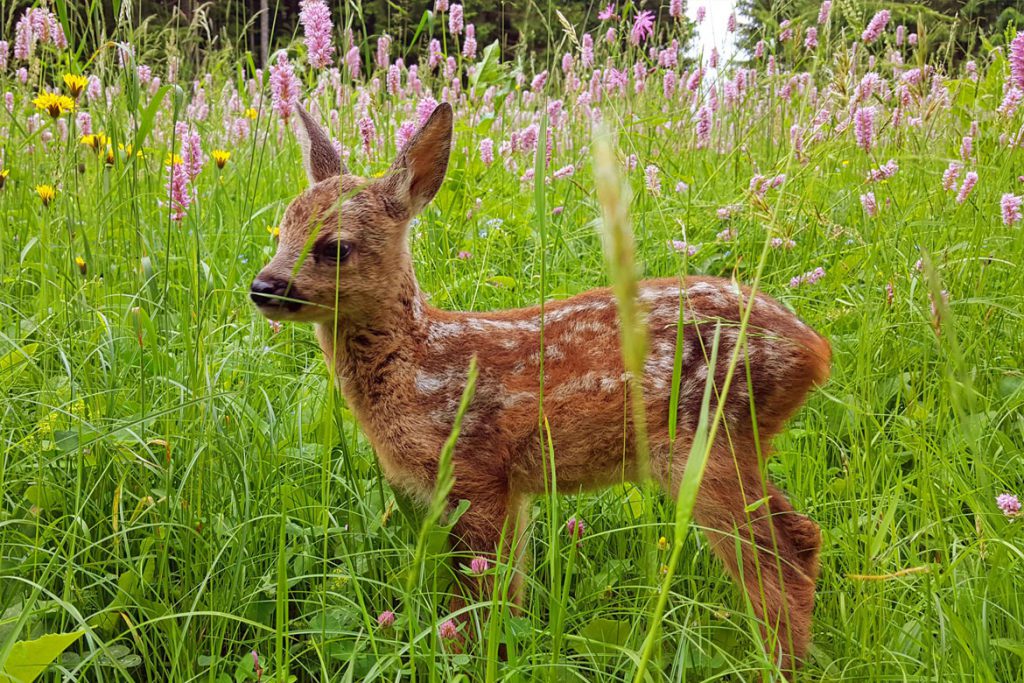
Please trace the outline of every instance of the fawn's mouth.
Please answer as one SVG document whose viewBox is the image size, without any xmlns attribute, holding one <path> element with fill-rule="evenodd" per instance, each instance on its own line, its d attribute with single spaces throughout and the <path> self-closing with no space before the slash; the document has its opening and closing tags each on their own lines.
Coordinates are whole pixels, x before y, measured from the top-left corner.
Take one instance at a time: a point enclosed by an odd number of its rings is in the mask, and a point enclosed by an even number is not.
<svg viewBox="0 0 1024 683">
<path fill-rule="evenodd" d="M 253 282 L 250 288 L 250 297 L 252 301 L 263 314 L 269 318 L 275 318 L 280 317 L 282 313 L 295 313 L 301 310 L 307 303 L 295 289 L 289 283 L 270 278 L 257 277 Z"/>
</svg>

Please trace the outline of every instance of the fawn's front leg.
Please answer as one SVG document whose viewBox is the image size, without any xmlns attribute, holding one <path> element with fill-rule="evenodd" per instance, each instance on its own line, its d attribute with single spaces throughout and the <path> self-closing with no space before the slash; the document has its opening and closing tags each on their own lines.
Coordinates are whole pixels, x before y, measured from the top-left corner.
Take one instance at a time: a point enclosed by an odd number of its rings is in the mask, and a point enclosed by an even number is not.
<svg viewBox="0 0 1024 683">
<path fill-rule="evenodd" d="M 522 601 L 522 580 L 519 565 L 523 552 L 522 538 L 526 530 L 526 499 L 511 490 L 506 479 L 500 476 L 482 477 L 477 473 L 460 478 L 457 471 L 455 484 L 449 499 L 454 503 L 461 499 L 469 500 L 470 506 L 455 524 L 451 536 L 452 547 L 462 591 L 478 599 L 490 598 L 494 589 L 494 572 L 489 572 L 483 576 L 475 576 L 465 571 L 476 557 L 486 558 L 489 567 L 493 567 L 499 552 L 502 563 L 516 564 L 507 595 L 515 606 L 520 606 Z M 452 599 L 451 610 L 456 611 L 465 605 L 464 598 L 458 596 Z"/>
</svg>

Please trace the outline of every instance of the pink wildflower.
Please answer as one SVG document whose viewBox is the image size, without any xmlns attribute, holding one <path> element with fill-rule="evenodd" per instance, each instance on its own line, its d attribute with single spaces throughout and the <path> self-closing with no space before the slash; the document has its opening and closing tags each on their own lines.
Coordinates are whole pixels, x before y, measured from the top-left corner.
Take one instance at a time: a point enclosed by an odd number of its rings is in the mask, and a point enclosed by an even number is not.
<svg viewBox="0 0 1024 683">
<path fill-rule="evenodd" d="M 192 202 L 192 196 L 188 184 L 188 174 L 183 163 L 175 161 L 168 166 L 168 181 L 166 187 L 168 194 L 171 212 L 170 216 L 173 221 L 179 222 L 184 219 Z"/>
<path fill-rule="evenodd" d="M 575 166 L 571 164 L 558 169 L 552 173 L 552 177 L 555 179 L 560 179 L 573 176 L 575 172 Z"/>
<path fill-rule="evenodd" d="M 731 242 L 736 240 L 738 236 L 736 231 L 732 227 L 728 227 L 716 234 L 716 240 L 720 242 Z M 719 211 L 719 217 L 721 217 L 721 208 Z"/>
<path fill-rule="evenodd" d="M 895 44 L 898 46 L 902 46 L 905 40 L 906 27 L 902 24 L 897 27 L 895 33 Z"/>
<path fill-rule="evenodd" d="M 697 246 L 688 244 L 686 241 L 680 240 L 670 240 L 669 245 L 674 251 L 680 254 L 685 254 L 689 256 L 694 256 L 698 250 Z"/>
<path fill-rule="evenodd" d="M 434 13 L 443 13 L 448 11 L 449 5 L 449 0 L 435 0 L 434 9 Z"/>
<path fill-rule="evenodd" d="M 1017 34 L 1010 44 L 1009 58 L 1011 69 L 1011 74 L 1010 81 L 1019 89 L 1024 90 L 1024 30 L 1018 30 Z"/>
<path fill-rule="evenodd" d="M 462 250 L 458 252 L 457 257 L 460 260 L 470 260 L 472 257 L 472 253 L 466 250 Z"/>
<path fill-rule="evenodd" d="M 1009 118 L 1013 116 L 1024 98 L 1024 90 L 1015 86 L 1011 85 L 1004 88 L 1004 97 L 997 111 L 1000 115 Z"/>
<path fill-rule="evenodd" d="M 418 124 L 421 126 L 425 123 L 436 108 L 438 104 L 436 100 L 428 96 L 419 102 L 416 109 L 418 121 Z"/>
<path fill-rule="evenodd" d="M 608 21 L 615 18 L 615 4 L 608 4 L 604 9 L 599 12 L 598 17 L 599 21 Z"/>
<path fill-rule="evenodd" d="M 298 104 L 299 94 L 301 85 L 285 52 L 280 51 L 275 62 L 270 68 L 270 81 L 272 97 L 272 107 L 286 123 Z"/>
<path fill-rule="evenodd" d="M 488 571 L 489 567 L 489 559 L 483 556 L 476 556 L 471 560 L 470 567 L 472 573 L 476 575 L 481 575 Z"/>
<path fill-rule="evenodd" d="M 378 39 L 376 47 L 376 65 L 381 69 L 387 69 L 390 63 L 390 48 L 392 41 L 392 37 L 386 33 L 381 35 Z"/>
<path fill-rule="evenodd" d="M 566 530 L 570 538 L 582 538 L 585 532 L 585 525 L 582 520 L 577 520 L 576 517 L 572 517 L 567 521 Z"/>
<path fill-rule="evenodd" d="M 584 68 L 588 68 L 594 65 L 594 54 L 593 39 L 591 35 L 588 33 L 583 35 L 581 46 L 581 61 Z"/>
<path fill-rule="evenodd" d="M 818 21 L 819 24 L 826 24 L 829 20 L 832 4 L 832 0 L 824 0 L 819 8 Z"/>
<path fill-rule="evenodd" d="M 861 195 L 860 200 L 863 208 L 869 217 L 875 217 L 878 211 L 877 202 L 873 192 L 868 192 Z"/>
<path fill-rule="evenodd" d="M 727 22 L 727 33 L 735 33 L 737 29 L 737 18 L 735 12 L 729 14 Z"/>
<path fill-rule="evenodd" d="M 1004 193 L 1001 198 L 1001 205 L 1002 219 L 1005 226 L 1012 226 L 1022 219 L 1021 206 L 1024 201 L 1024 196 L 1015 195 L 1011 193 Z"/>
<path fill-rule="evenodd" d="M 401 88 L 401 71 L 397 64 L 393 64 L 388 67 L 386 79 L 386 84 L 387 92 L 391 95 L 399 95 Z"/>
<path fill-rule="evenodd" d="M 331 36 L 333 26 L 329 10 L 324 0 L 301 0 L 299 19 L 303 27 L 308 54 L 309 64 L 315 68 L 322 68 L 330 64 L 335 49 L 332 43 Z"/>
<path fill-rule="evenodd" d="M 701 24 L 704 20 L 706 15 L 706 7 L 703 5 L 697 7 L 695 15 L 695 19 L 697 24 Z"/>
<path fill-rule="evenodd" d="M 2 40 L 0 43 L 0 72 L 6 71 L 8 64 L 9 55 L 10 53 L 8 41 Z"/>
<path fill-rule="evenodd" d="M 488 166 L 494 162 L 494 151 L 493 140 L 490 138 L 483 138 L 479 144 L 479 150 L 481 161 Z"/>
<path fill-rule="evenodd" d="M 757 59 L 762 59 L 765 53 L 766 45 L 764 40 L 759 40 L 755 46 L 754 57 Z"/>
<path fill-rule="evenodd" d="M 669 16 L 678 20 L 682 18 L 684 6 L 683 0 L 670 0 L 669 7 Z"/>
<path fill-rule="evenodd" d="M 963 136 L 960 151 L 961 158 L 965 161 L 969 160 L 972 154 L 973 144 L 973 138 L 970 136 Z"/>
<path fill-rule="evenodd" d="M 806 32 L 805 37 L 804 45 L 806 49 L 811 50 L 815 49 L 818 45 L 818 33 L 816 27 L 809 27 Z"/>
<path fill-rule="evenodd" d="M 441 623 L 438 629 L 438 634 L 441 639 L 446 640 L 454 640 L 458 635 L 456 623 L 451 618 Z M 451 8 L 457 7 L 459 5 L 456 5 Z"/>
<path fill-rule="evenodd" d="M 374 122 L 369 116 L 363 116 L 356 122 L 362 139 L 364 153 L 368 155 L 370 154 L 376 140 L 376 130 Z"/>
<path fill-rule="evenodd" d="M 690 188 L 684 181 L 678 181 L 675 187 L 675 191 L 678 193 L 684 192 Z"/>
<path fill-rule="evenodd" d="M 916 46 L 918 42 L 918 33 L 910 33 L 907 38 L 909 46 Z"/>
<path fill-rule="evenodd" d="M 464 25 L 464 9 L 462 4 L 453 4 L 450 8 L 448 27 L 449 25 L 449 31 L 454 35 L 458 35 L 462 33 Z"/>
<path fill-rule="evenodd" d="M 880 37 L 891 17 L 889 10 L 884 9 L 877 12 L 872 18 L 865 29 L 862 34 L 862 41 L 867 44 L 873 43 Z"/>
<path fill-rule="evenodd" d="M 380 613 L 377 618 L 378 626 L 384 629 L 389 628 L 394 625 L 396 617 L 395 612 L 387 610 Z"/>
<path fill-rule="evenodd" d="M 649 10 L 643 10 L 636 15 L 634 22 L 630 31 L 629 42 L 635 46 L 648 39 L 654 33 L 655 16 L 653 12 Z"/>
<path fill-rule="evenodd" d="M 894 159 L 890 159 L 887 163 L 876 169 L 873 169 L 869 171 L 867 179 L 870 182 L 878 182 L 889 179 L 895 175 L 898 170 L 898 164 Z"/>
<path fill-rule="evenodd" d="M 477 47 L 477 42 L 475 36 L 475 24 L 467 24 L 465 31 L 465 36 L 463 44 L 462 54 L 466 59 L 471 60 L 475 59 Z"/>
<path fill-rule="evenodd" d="M 856 140 L 858 145 L 867 152 L 871 151 L 873 140 L 873 121 L 875 112 L 873 107 L 863 107 L 856 110 L 854 118 Z"/>
<path fill-rule="evenodd" d="M 666 100 L 670 99 L 674 96 L 677 85 L 677 74 L 673 71 L 665 71 L 663 78 L 663 95 Z"/>
<path fill-rule="evenodd" d="M 956 203 L 963 204 L 974 187 L 978 180 L 979 176 L 975 171 L 968 171 L 965 175 L 960 189 L 956 198 Z"/>
<path fill-rule="evenodd" d="M 779 42 L 788 42 L 793 36 L 794 32 L 791 26 L 791 20 L 787 20 L 781 21 L 780 25 L 781 31 L 778 38 Z"/>
<path fill-rule="evenodd" d="M 962 170 L 962 166 L 958 163 L 954 161 L 949 164 L 943 175 L 942 185 L 944 190 L 951 191 L 955 188 L 956 183 Z"/>
<path fill-rule="evenodd" d="M 358 80 L 361 75 L 361 58 L 358 46 L 353 45 L 347 52 L 345 56 L 345 64 L 349 74 L 349 77 L 353 80 Z"/>
<path fill-rule="evenodd" d="M 404 149 L 416 132 L 416 125 L 410 121 L 404 121 L 396 132 L 396 147 L 400 150 Z"/>
<path fill-rule="evenodd" d="M 189 181 L 194 181 L 201 171 L 205 160 L 201 147 L 201 138 L 198 132 L 183 121 L 178 121 L 175 126 L 175 135 L 179 139 L 185 168 Z"/>
<path fill-rule="evenodd" d="M 659 170 L 657 166 L 652 164 L 647 166 L 645 169 L 645 183 L 649 192 L 656 196 L 661 195 L 661 183 L 659 175 Z"/>
<path fill-rule="evenodd" d="M 790 287 L 795 288 L 805 284 L 811 285 L 815 284 L 826 275 L 826 271 L 822 267 L 818 267 L 813 270 L 792 278 L 790 282 Z"/>
<path fill-rule="evenodd" d="M 1022 506 L 1017 496 L 1009 493 L 1004 493 L 996 496 L 996 502 L 997 506 L 1003 513 L 1007 517 L 1013 518 L 1019 516 L 1022 510 Z"/>
<path fill-rule="evenodd" d="M 712 113 L 709 107 L 705 105 L 701 107 L 698 113 L 696 128 L 697 148 L 702 149 L 708 147 L 710 143 L 712 124 Z"/>
</svg>

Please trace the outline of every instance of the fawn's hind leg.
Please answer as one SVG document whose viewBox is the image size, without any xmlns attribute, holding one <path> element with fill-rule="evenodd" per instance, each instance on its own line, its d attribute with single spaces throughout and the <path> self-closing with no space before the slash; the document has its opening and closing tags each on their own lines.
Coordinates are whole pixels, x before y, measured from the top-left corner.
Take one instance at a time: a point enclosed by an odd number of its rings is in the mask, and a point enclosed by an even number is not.
<svg viewBox="0 0 1024 683">
<path fill-rule="evenodd" d="M 728 448 L 717 448 L 712 451 L 695 505 L 694 520 L 703 528 L 716 555 L 722 560 L 730 574 L 744 589 L 758 617 L 762 620 L 766 651 L 780 657 L 780 666 L 785 672 L 794 669 L 808 650 L 820 545 L 820 533 L 817 525 L 810 519 L 796 512 L 780 489 L 770 482 L 763 481 L 754 460 L 737 462 Z M 683 467 L 678 463 L 678 471 L 670 488 L 674 493 Z M 767 495 L 767 501 L 759 505 L 754 504 Z"/>
</svg>

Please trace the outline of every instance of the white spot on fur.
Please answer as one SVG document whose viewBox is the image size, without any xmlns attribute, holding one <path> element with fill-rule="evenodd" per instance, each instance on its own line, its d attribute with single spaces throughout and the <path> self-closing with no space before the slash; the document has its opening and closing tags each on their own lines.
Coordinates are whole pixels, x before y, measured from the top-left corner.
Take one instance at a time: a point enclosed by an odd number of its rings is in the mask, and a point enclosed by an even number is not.
<svg viewBox="0 0 1024 683">
<path fill-rule="evenodd" d="M 418 371 L 414 381 L 415 386 L 418 392 L 426 394 L 435 393 L 449 387 L 450 379 L 447 375 L 436 375 L 428 374 L 421 370 Z"/>
</svg>

